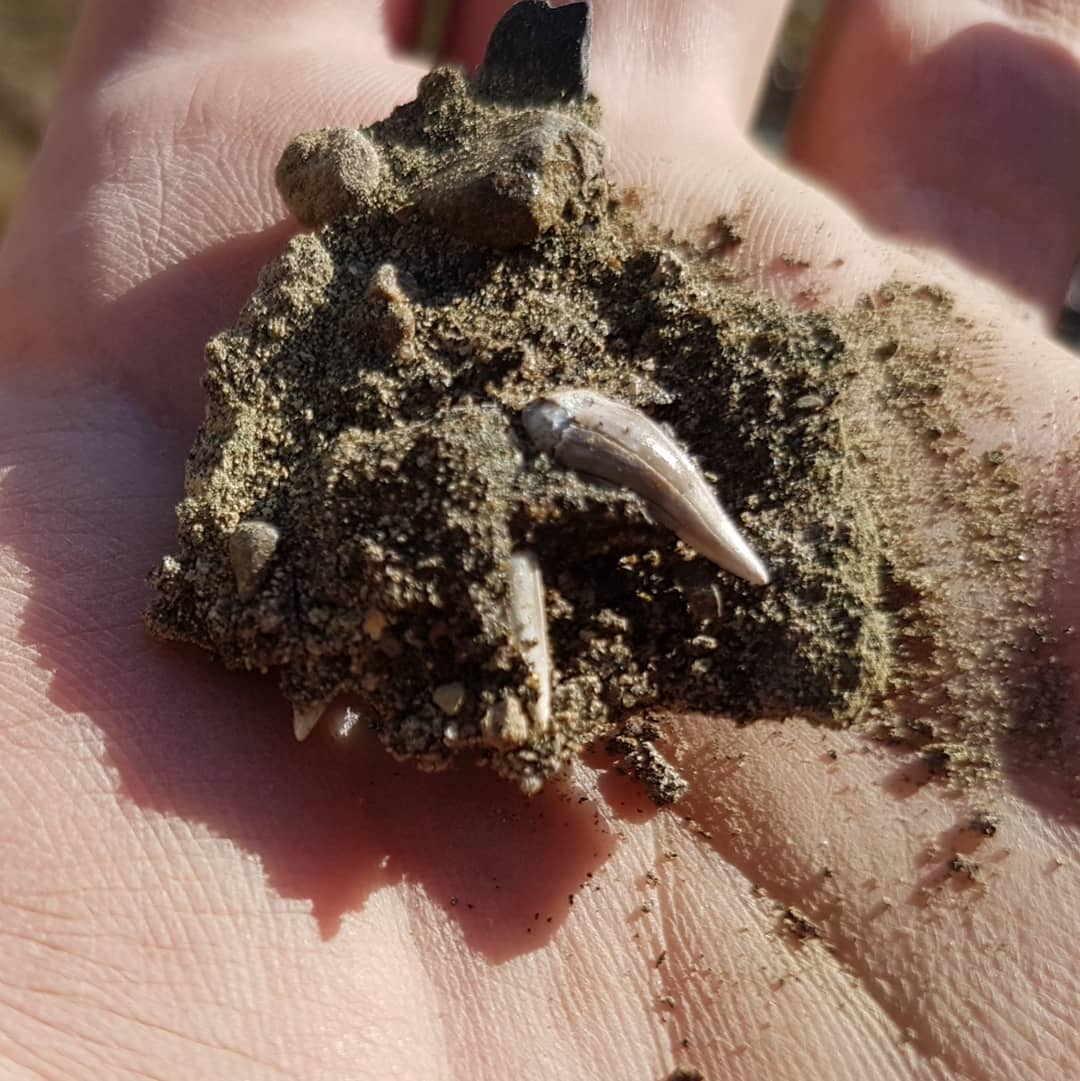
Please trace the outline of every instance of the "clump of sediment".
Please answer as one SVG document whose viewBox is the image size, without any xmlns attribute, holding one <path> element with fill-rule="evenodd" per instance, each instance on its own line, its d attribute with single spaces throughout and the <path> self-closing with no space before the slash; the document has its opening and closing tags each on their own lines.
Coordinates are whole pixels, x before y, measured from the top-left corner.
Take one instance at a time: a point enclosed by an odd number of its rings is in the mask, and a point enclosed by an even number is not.
<svg viewBox="0 0 1080 1081">
<path fill-rule="evenodd" d="M 369 129 L 310 132 L 289 145 L 278 169 L 279 189 L 305 231 L 264 271 L 237 323 L 206 346 L 206 417 L 190 456 L 176 551 L 155 570 L 148 624 L 157 635 L 198 643 L 231 667 L 274 671 L 305 729 L 341 694 L 395 755 L 437 769 L 465 751 L 532 790 L 597 737 L 611 737 L 639 772 L 657 761 L 653 731 L 632 721 L 653 706 L 706 710 L 743 720 L 796 714 L 836 725 L 870 715 L 897 731 L 938 671 L 960 663 L 933 604 L 933 568 L 904 557 L 916 516 L 894 507 L 883 481 L 891 469 L 879 420 L 908 425 L 898 444 L 919 455 L 947 392 L 942 384 L 920 414 L 912 403 L 942 364 L 926 346 L 906 344 L 890 321 L 901 308 L 940 307 L 901 293 L 840 324 L 826 315 L 793 311 L 724 281 L 691 250 L 652 236 L 609 181 L 595 101 L 572 94 L 542 103 L 507 102 L 450 67 L 425 76 L 415 99 Z M 769 586 L 754 586 L 721 570 L 656 522 L 639 495 L 566 469 L 531 443 L 520 416 L 529 401 L 564 386 L 587 387 L 637 408 L 669 429 L 688 450 L 773 575 Z M 539 719 L 537 675 L 508 611 L 512 558 L 524 549 L 536 559 L 552 657 L 549 707 Z M 1000 521 L 1024 512 L 1005 460 L 970 467 L 970 483 L 996 494 Z M 685 786 L 658 761 L 660 799 L 677 798 Z M 926 473 L 938 478 L 955 465 L 929 456 Z"/>
</svg>

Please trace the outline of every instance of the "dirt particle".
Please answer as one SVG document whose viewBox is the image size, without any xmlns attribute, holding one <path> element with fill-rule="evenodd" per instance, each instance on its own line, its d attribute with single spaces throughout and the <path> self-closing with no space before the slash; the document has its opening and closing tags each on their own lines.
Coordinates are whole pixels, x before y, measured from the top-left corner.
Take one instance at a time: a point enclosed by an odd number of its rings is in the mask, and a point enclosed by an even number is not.
<svg viewBox="0 0 1080 1081">
<path fill-rule="evenodd" d="M 968 879 L 973 880 L 979 876 L 980 868 L 980 864 L 976 861 L 964 855 L 957 853 L 952 856 L 948 863 L 948 868 L 951 873 L 957 875 L 962 875 Z"/>
<path fill-rule="evenodd" d="M 607 752 L 620 757 L 619 768 L 642 783 L 653 802 L 659 806 L 669 805 L 678 801 L 688 790 L 688 784 L 675 767 L 670 764 L 655 747 L 652 741 L 660 737 L 660 730 L 653 722 L 639 718 L 632 718 L 606 745 Z"/>
<path fill-rule="evenodd" d="M 967 828 L 974 833 L 986 837 L 994 837 L 999 829 L 999 819 L 997 815 L 987 810 L 975 810 L 968 821 Z"/>
<path fill-rule="evenodd" d="M 784 912 L 782 918 L 782 924 L 787 932 L 800 941 L 804 941 L 821 937 L 820 929 L 808 918 L 793 908 L 787 908 Z"/>
</svg>

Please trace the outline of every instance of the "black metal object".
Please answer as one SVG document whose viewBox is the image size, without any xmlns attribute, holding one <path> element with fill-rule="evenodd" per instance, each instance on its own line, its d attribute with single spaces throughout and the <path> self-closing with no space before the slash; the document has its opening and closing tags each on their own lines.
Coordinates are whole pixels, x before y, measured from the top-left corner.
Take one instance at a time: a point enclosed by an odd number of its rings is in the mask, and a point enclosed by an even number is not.
<svg viewBox="0 0 1080 1081">
<path fill-rule="evenodd" d="M 553 8 L 546 0 L 519 0 L 503 16 L 492 33 L 483 62 L 476 74 L 477 89 L 485 97 L 498 101 L 544 105 L 583 99 L 587 93 L 592 20 L 590 4 L 584 1 Z"/>
</svg>

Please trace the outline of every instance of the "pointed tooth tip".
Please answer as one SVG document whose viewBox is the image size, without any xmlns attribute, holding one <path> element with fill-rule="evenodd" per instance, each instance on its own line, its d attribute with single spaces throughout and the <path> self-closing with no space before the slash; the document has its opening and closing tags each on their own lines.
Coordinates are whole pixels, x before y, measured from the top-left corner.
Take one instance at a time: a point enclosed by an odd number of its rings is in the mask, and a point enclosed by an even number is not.
<svg viewBox="0 0 1080 1081">
<path fill-rule="evenodd" d="M 321 704 L 317 704 L 304 708 L 294 707 L 293 718 L 295 739 L 299 742 L 305 741 L 317 725 L 325 711 L 325 706 Z"/>
</svg>

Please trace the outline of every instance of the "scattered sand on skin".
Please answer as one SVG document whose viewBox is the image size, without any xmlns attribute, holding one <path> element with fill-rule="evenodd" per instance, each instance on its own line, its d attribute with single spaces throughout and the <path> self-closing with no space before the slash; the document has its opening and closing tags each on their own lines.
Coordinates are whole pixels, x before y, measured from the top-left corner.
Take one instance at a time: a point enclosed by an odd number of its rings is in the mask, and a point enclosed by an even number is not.
<svg viewBox="0 0 1080 1081">
<path fill-rule="evenodd" d="M 312 226 L 267 267 L 236 325 L 207 345 L 207 412 L 189 461 L 176 550 L 151 575 L 156 595 L 146 619 L 153 633 L 202 645 L 230 666 L 278 672 L 283 694 L 304 711 L 345 693 L 394 755 L 437 769 L 464 752 L 533 790 L 583 747 L 602 738 L 661 803 L 677 798 L 686 786 L 655 749 L 654 708 L 710 710 L 744 721 L 796 715 L 912 743 L 942 767 L 994 772 L 996 738 L 1005 726 L 1044 724 L 1062 694 L 1042 602 L 1050 557 L 1024 523 L 1061 513 L 1030 496 L 1010 445 L 974 452 L 963 425 L 968 412 L 1009 414 L 1001 392 L 964 358 L 973 333 L 940 292 L 895 284 L 843 317 L 791 311 L 730 281 L 699 252 L 652 234 L 606 177 L 596 102 L 523 110 L 481 101 L 460 71 L 440 68 L 422 79 L 417 99 L 365 131 L 314 132 L 293 142 L 278 171 L 279 186 L 298 219 Z M 650 520 L 640 499 L 566 471 L 529 445 L 519 413 L 530 400 L 559 385 L 589 386 L 643 409 L 687 446 L 775 577 L 760 589 L 718 570 Z M 555 665 L 554 723 L 548 730 L 492 723 L 508 692 L 529 703 L 537 690 L 511 636 L 506 612 L 508 559 L 521 545 L 534 549 L 543 569 Z"/>
</svg>

